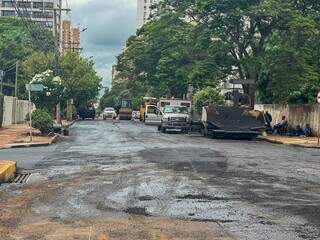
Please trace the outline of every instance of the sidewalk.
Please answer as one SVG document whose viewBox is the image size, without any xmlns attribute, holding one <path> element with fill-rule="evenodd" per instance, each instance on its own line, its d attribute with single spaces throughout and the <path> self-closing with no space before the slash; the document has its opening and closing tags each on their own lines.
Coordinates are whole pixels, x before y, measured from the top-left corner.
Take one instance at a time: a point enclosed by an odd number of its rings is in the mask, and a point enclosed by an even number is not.
<svg viewBox="0 0 320 240">
<path fill-rule="evenodd" d="M 258 138 L 272 143 L 273 143 L 296 146 L 298 147 L 315 148 L 319 148 L 320 150 L 320 146 L 318 146 L 318 138 L 316 137 L 293 137 L 277 135 L 270 135 L 266 136 L 261 136 Z"/>
<path fill-rule="evenodd" d="M 39 136 L 40 132 L 38 130 L 34 129 L 33 130 L 34 135 L 32 145 L 29 141 L 29 128 L 28 124 L 15 124 L 17 125 L 13 125 L 5 127 L 0 129 L 0 149 L 7 148 L 15 147 L 32 146 L 47 145 L 51 144 L 54 138 L 56 138 L 56 135 L 46 136 Z"/>
</svg>

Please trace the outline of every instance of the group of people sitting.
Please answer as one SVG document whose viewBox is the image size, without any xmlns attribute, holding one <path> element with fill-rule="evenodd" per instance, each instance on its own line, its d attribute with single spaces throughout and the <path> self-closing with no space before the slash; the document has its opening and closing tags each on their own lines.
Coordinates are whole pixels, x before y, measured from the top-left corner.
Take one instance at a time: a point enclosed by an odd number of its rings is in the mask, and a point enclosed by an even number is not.
<svg viewBox="0 0 320 240">
<path fill-rule="evenodd" d="M 312 130 L 309 124 L 306 124 L 305 128 L 304 129 L 300 126 L 302 125 L 298 125 L 293 129 L 289 130 L 289 127 L 288 122 L 286 116 L 282 116 L 281 120 L 276 124 L 272 127 L 272 120 L 273 120 L 271 115 L 267 110 L 264 114 L 264 119 L 266 124 L 267 132 L 272 133 L 291 136 L 303 136 L 310 137 L 313 135 Z"/>
</svg>

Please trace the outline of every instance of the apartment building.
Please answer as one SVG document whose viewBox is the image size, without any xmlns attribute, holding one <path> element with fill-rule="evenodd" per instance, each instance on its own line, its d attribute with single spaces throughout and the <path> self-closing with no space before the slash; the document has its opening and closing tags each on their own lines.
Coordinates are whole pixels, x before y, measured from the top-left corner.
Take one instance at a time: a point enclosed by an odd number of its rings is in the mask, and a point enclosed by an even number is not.
<svg viewBox="0 0 320 240">
<path fill-rule="evenodd" d="M 19 17 L 16 8 L 19 10 L 21 16 L 28 18 L 43 25 L 44 26 L 53 30 L 54 30 L 54 24 L 56 24 L 58 32 L 61 30 L 61 12 L 57 11 L 56 14 L 56 23 L 54 17 L 54 9 L 61 8 L 61 0 L 12 0 L 14 1 L 8 0 L 0 0 L 0 16 L 9 17 Z"/>
<path fill-rule="evenodd" d="M 80 47 L 80 28 L 77 27 L 77 28 L 72 27 L 71 22 L 66 20 L 64 20 L 62 24 L 62 51 L 64 55 L 67 51 L 78 52 L 79 52 L 81 48 Z"/>
<path fill-rule="evenodd" d="M 148 20 L 150 16 L 151 13 L 150 6 L 155 3 L 159 1 L 157 0 L 137 0 L 137 28 L 139 28 L 143 26 Z"/>
</svg>

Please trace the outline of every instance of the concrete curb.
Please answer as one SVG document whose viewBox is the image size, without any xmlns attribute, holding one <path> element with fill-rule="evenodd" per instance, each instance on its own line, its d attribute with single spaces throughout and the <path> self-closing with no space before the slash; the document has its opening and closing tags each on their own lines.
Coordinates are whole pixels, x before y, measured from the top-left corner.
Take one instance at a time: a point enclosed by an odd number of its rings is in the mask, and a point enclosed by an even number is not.
<svg viewBox="0 0 320 240">
<path fill-rule="evenodd" d="M 60 136 L 59 134 L 55 134 L 50 140 L 49 142 L 30 143 L 25 143 L 9 144 L 4 147 L 5 148 L 0 148 L 0 149 L 4 149 L 21 148 L 40 147 L 48 146 L 53 144 L 57 142 L 59 140 Z"/>
<path fill-rule="evenodd" d="M 66 125 L 63 125 L 63 127 L 67 129 L 74 125 L 76 121 L 77 120 L 73 120 L 73 121 Z"/>
<path fill-rule="evenodd" d="M 6 161 L 0 160 L 0 184 L 2 183 L 6 183 L 10 181 L 11 180 L 13 180 L 16 174 L 17 169 L 17 165 L 16 162 L 12 161 Z"/>
<path fill-rule="evenodd" d="M 303 148 L 316 149 L 320 149 L 320 147 L 318 146 L 313 146 L 303 145 L 299 144 L 287 143 L 280 141 L 272 139 L 270 139 L 262 137 L 258 137 L 257 139 L 263 141 L 269 142 L 270 143 L 283 145 L 297 147 Z"/>
</svg>

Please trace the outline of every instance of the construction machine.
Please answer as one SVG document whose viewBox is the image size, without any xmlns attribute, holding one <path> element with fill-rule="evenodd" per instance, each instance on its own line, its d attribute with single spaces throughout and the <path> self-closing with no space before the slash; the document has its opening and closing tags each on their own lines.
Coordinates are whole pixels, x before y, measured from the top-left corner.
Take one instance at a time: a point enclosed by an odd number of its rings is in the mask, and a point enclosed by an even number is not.
<svg viewBox="0 0 320 240">
<path fill-rule="evenodd" d="M 119 120 L 131 120 L 132 118 L 132 111 L 133 113 L 132 104 L 132 100 L 128 99 L 123 99 L 121 102 L 121 106 L 119 110 Z"/>
<path fill-rule="evenodd" d="M 203 108 L 202 118 L 203 128 L 203 134 L 207 136 L 212 138 L 227 139 L 235 139 L 250 140 L 256 138 L 261 132 L 265 131 L 265 125 L 263 117 L 261 112 L 252 110 L 248 108 L 242 107 L 218 106 L 212 105 Z"/>
<path fill-rule="evenodd" d="M 151 106 L 156 106 L 157 104 L 158 99 L 157 98 L 149 97 L 144 97 L 142 101 L 142 103 L 140 107 L 140 121 L 145 122 L 145 121 L 146 110 L 147 106 L 153 105 Z"/>
</svg>

